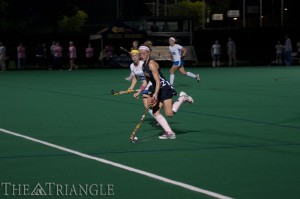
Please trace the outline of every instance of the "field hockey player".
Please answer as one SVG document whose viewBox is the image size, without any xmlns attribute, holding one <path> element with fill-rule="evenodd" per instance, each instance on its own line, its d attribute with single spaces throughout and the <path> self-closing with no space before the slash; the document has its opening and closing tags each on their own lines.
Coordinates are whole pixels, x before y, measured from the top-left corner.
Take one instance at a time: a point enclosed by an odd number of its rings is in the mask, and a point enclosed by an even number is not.
<svg viewBox="0 0 300 199">
<path fill-rule="evenodd" d="M 140 56 L 144 63 L 143 69 L 145 77 L 143 83 L 138 92 L 133 95 L 136 99 L 140 94 L 140 93 L 144 91 L 150 81 L 153 85 L 149 88 L 148 103 L 152 105 L 152 109 L 153 111 L 154 117 L 164 130 L 164 133 L 158 139 L 175 139 L 177 134 L 172 130 L 164 116 L 160 112 L 161 108 L 163 107 L 165 111 L 166 116 L 171 117 L 177 112 L 180 107 L 184 102 L 193 103 L 193 99 L 184 92 L 180 92 L 178 100 L 173 104 L 172 97 L 177 94 L 172 86 L 166 79 L 161 72 L 158 64 L 154 60 L 150 59 L 150 48 L 142 44 L 139 48 Z"/>
<path fill-rule="evenodd" d="M 143 82 L 145 78 L 144 77 L 144 73 L 142 68 L 144 63 L 144 61 L 140 60 L 140 54 L 138 50 L 133 50 L 130 52 L 133 63 L 131 63 L 130 68 L 130 77 L 132 77 L 131 82 L 131 84 L 128 90 L 134 90 L 134 88 L 138 81 L 141 82 Z M 143 103 L 146 109 L 148 106 L 147 100 L 148 94 L 148 89 L 152 84 L 153 83 L 149 82 L 145 89 L 139 94 L 141 94 L 143 99 Z M 150 109 L 149 108 L 148 113 L 153 116 L 152 109 Z"/>
<path fill-rule="evenodd" d="M 195 74 L 190 72 L 186 72 L 184 68 L 184 62 L 183 58 L 184 58 L 187 52 L 186 48 L 185 48 L 178 44 L 176 44 L 176 40 L 174 37 L 170 37 L 169 40 L 169 50 L 173 60 L 173 64 L 170 70 L 170 82 L 172 85 L 174 84 L 175 74 L 174 74 L 176 70 L 179 70 L 181 74 L 195 79 L 199 82 L 200 82 L 200 78 L 199 74 Z"/>
</svg>

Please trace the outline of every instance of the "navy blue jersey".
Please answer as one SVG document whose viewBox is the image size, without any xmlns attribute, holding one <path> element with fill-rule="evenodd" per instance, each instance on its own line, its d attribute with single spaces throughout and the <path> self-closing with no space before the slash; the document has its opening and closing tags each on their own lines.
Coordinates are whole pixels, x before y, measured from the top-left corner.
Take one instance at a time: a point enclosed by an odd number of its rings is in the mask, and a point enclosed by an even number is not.
<svg viewBox="0 0 300 199">
<path fill-rule="evenodd" d="M 172 98 L 173 96 L 177 94 L 173 87 L 171 85 L 163 75 L 159 67 L 158 69 L 159 76 L 160 82 L 160 90 L 158 96 L 157 96 L 159 101 L 161 101 Z M 149 63 L 151 59 L 147 59 L 149 60 L 144 63 L 143 70 L 145 75 L 149 80 L 152 84 L 152 85 L 149 89 L 150 92 L 153 93 L 155 92 L 156 83 L 152 72 L 149 67 Z"/>
</svg>

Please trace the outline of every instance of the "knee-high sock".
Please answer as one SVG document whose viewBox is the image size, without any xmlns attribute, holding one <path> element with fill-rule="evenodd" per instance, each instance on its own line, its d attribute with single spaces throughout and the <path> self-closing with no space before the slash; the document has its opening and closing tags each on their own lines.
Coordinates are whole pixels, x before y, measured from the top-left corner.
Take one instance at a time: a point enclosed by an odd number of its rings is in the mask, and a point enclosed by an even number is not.
<svg viewBox="0 0 300 199">
<path fill-rule="evenodd" d="M 156 116 L 155 117 L 155 118 L 157 121 L 161 126 L 164 130 L 166 132 L 171 133 L 173 132 L 166 119 L 160 114 Z"/>
<path fill-rule="evenodd" d="M 180 107 L 181 105 L 184 101 L 184 96 L 179 97 L 178 99 L 173 105 L 172 109 L 174 113 L 176 113 Z"/>
<path fill-rule="evenodd" d="M 196 75 L 190 72 L 187 72 L 187 76 L 194 78 L 196 78 Z"/>
<path fill-rule="evenodd" d="M 170 81 L 171 85 L 173 85 L 175 77 L 175 75 L 174 74 L 170 74 Z"/>
</svg>

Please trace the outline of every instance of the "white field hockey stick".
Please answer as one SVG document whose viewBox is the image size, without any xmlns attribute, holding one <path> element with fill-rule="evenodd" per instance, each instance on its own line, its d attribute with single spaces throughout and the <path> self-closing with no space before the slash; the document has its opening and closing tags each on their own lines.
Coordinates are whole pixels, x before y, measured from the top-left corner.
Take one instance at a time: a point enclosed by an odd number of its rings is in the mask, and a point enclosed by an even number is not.
<svg viewBox="0 0 300 199">
<path fill-rule="evenodd" d="M 135 143 L 136 140 L 134 139 L 137 132 L 141 125 L 144 120 L 144 119 L 148 112 L 151 107 L 151 105 L 149 105 L 146 109 L 139 122 L 134 129 L 130 137 L 130 141 L 133 143 Z"/>
<path fill-rule="evenodd" d="M 115 91 L 113 88 L 111 91 L 112 96 L 113 95 L 117 95 L 128 94 L 133 93 L 138 91 L 138 88 L 137 90 L 133 90 L 119 91 Z"/>
</svg>

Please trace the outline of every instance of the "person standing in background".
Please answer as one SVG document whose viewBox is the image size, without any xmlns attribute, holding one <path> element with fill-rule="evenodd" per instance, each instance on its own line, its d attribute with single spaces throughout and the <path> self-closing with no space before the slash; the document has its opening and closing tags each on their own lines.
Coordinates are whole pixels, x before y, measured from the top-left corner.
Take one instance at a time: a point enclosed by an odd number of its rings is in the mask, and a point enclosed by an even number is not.
<svg viewBox="0 0 300 199">
<path fill-rule="evenodd" d="M 284 59 L 286 66 L 290 66 L 292 63 L 292 44 L 291 40 L 288 36 L 287 34 L 285 37 L 285 39 L 286 39 L 284 47 Z"/>
<path fill-rule="evenodd" d="M 275 46 L 276 58 L 276 62 L 275 60 L 276 65 L 281 65 L 282 63 L 282 59 L 283 47 L 280 41 L 279 40 Z"/>
<path fill-rule="evenodd" d="M 50 69 L 49 70 L 51 70 L 53 68 L 55 68 L 55 62 L 54 64 L 55 60 L 55 49 L 56 43 L 57 42 L 53 41 L 50 47 L 50 57 L 52 64 L 51 62 L 52 66 L 48 68 Z"/>
<path fill-rule="evenodd" d="M 54 50 L 54 67 L 55 69 L 59 69 L 62 70 L 62 49 L 63 51 L 62 47 L 58 41 L 55 43 Z"/>
<path fill-rule="evenodd" d="M 78 65 L 75 64 L 75 60 L 77 56 L 77 53 L 76 48 L 73 42 L 69 42 L 69 60 L 70 66 L 69 71 L 72 71 L 75 67 L 76 71 L 78 69 Z"/>
<path fill-rule="evenodd" d="M 221 45 L 220 45 L 218 40 L 217 39 L 213 45 L 212 44 L 211 50 L 212 60 L 213 58 L 212 66 L 215 67 L 217 66 L 218 68 L 220 65 L 221 49 Z"/>
<path fill-rule="evenodd" d="M 0 42 L 0 62 L 1 72 L 7 71 L 6 70 L 6 47 L 2 44 L 4 43 Z"/>
<path fill-rule="evenodd" d="M 130 51 L 134 50 L 138 50 L 139 46 L 139 41 L 135 40 L 134 40 L 132 44 L 131 50 Z"/>
<path fill-rule="evenodd" d="M 231 37 L 228 38 L 227 47 L 227 53 L 229 60 L 229 66 L 236 66 L 236 45 L 234 41 L 233 41 Z"/>
<path fill-rule="evenodd" d="M 17 63 L 18 69 L 25 68 L 25 62 L 26 54 L 26 50 L 22 43 L 23 42 L 20 42 L 18 48 L 17 46 L 17 51 L 18 65 Z"/>
<path fill-rule="evenodd" d="M 94 49 L 91 44 L 92 43 L 88 43 L 88 45 L 85 50 L 86 57 L 87 63 L 87 67 L 93 67 L 94 50 Z"/>
</svg>

